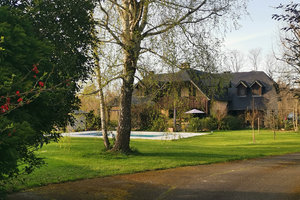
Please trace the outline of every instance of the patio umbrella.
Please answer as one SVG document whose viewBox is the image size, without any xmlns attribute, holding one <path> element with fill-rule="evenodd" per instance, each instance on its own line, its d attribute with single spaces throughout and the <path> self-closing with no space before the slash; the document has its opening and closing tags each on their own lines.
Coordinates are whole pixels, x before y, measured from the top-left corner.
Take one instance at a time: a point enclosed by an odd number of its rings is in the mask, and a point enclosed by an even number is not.
<svg viewBox="0 0 300 200">
<path fill-rule="evenodd" d="M 203 114 L 206 112 L 200 111 L 202 110 L 193 109 L 184 113 L 189 114 Z"/>
</svg>

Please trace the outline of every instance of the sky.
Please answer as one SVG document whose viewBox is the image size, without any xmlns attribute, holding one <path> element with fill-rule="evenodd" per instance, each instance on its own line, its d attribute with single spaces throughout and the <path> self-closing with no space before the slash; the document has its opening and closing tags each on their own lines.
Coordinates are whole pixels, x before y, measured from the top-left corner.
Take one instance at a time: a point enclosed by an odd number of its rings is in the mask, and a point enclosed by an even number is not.
<svg viewBox="0 0 300 200">
<path fill-rule="evenodd" d="M 280 22 L 276 21 L 272 19 L 272 14 L 280 14 L 281 10 L 275 9 L 275 7 L 280 5 L 280 3 L 285 4 L 290 3 L 290 0 L 250 0 L 248 5 L 248 9 L 249 15 L 243 16 L 240 22 L 241 27 L 237 30 L 230 32 L 225 39 L 225 48 L 232 50 L 238 50 L 244 53 L 246 57 L 250 49 L 261 48 L 262 50 L 262 60 L 260 65 L 259 70 L 264 70 L 263 59 L 274 50 L 278 49 L 279 44 L 279 40 Z M 246 67 L 241 71 L 251 71 L 250 67 Z"/>
</svg>

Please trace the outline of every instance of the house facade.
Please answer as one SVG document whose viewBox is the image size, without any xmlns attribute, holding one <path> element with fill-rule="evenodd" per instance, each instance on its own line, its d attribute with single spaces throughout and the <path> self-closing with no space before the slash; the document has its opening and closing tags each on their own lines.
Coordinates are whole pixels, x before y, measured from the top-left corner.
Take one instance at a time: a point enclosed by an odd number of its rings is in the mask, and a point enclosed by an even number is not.
<svg viewBox="0 0 300 200">
<path fill-rule="evenodd" d="M 145 78 L 136 85 L 133 97 L 133 105 L 147 102 L 156 105 L 165 116 L 171 119 L 176 115 L 177 119 L 182 118 L 187 111 L 194 109 L 202 111 L 208 116 L 212 114 L 216 115 L 227 114 L 235 116 L 245 115 L 246 111 L 257 110 L 262 117 L 262 124 L 266 113 L 278 112 L 278 102 L 276 84 L 273 80 L 262 71 L 258 71 L 231 73 L 217 73 L 213 74 L 193 69 L 183 69 L 176 73 L 156 74 L 152 74 Z"/>
</svg>

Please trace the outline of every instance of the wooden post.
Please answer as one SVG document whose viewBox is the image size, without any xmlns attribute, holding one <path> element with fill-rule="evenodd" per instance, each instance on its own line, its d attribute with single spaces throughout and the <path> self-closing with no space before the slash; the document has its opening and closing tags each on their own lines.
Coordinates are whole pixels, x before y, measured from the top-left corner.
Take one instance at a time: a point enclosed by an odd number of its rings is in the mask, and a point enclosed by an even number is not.
<svg viewBox="0 0 300 200">
<path fill-rule="evenodd" d="M 276 137 L 276 135 L 275 128 L 276 130 L 275 121 L 274 111 L 272 111 L 273 115 L 273 138 L 275 141 Z"/>
<path fill-rule="evenodd" d="M 173 120 L 174 126 L 174 132 L 176 132 L 176 108 L 174 103 L 173 119 L 174 121 Z"/>
<path fill-rule="evenodd" d="M 292 117 L 293 125 L 293 129 L 295 130 L 296 129 L 295 124 L 295 111 L 294 113 L 295 109 L 293 107 L 293 119 Z"/>
<path fill-rule="evenodd" d="M 298 131 L 298 100 L 296 100 L 295 114 L 295 131 Z"/>
<path fill-rule="evenodd" d="M 258 134 L 260 134 L 260 118 L 258 116 Z"/>
</svg>

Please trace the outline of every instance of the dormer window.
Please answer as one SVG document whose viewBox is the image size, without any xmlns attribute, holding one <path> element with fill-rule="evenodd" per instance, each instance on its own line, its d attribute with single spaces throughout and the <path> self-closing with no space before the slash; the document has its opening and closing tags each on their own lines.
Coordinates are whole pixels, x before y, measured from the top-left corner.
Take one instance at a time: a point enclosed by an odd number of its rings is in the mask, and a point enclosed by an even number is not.
<svg viewBox="0 0 300 200">
<path fill-rule="evenodd" d="M 246 82 L 242 81 L 241 80 L 237 86 L 236 85 L 237 91 L 237 95 L 240 97 L 245 97 L 247 96 L 247 92 L 248 84 Z"/>
<path fill-rule="evenodd" d="M 251 90 L 252 96 L 261 96 L 262 94 L 263 85 L 262 83 L 258 81 L 254 81 L 251 85 Z"/>
</svg>

